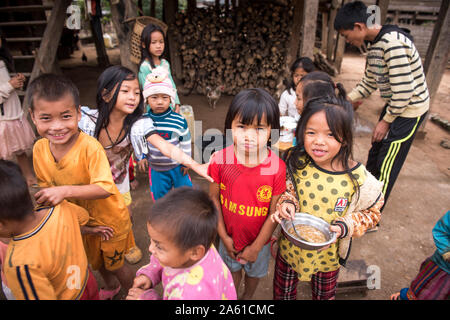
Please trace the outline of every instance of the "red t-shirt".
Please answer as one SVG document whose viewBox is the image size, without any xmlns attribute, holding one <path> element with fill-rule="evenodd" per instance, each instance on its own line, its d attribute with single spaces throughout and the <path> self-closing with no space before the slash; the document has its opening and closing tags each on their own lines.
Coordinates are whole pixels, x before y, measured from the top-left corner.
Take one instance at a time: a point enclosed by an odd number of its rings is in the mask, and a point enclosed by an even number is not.
<svg viewBox="0 0 450 320">
<path fill-rule="evenodd" d="M 273 195 L 278 195 L 282 193 L 286 190 L 286 168 L 284 162 L 275 154 L 269 149 L 268 157 L 259 165 L 253 168 L 247 167 L 239 163 L 234 153 L 234 146 L 232 145 L 214 154 L 208 168 L 208 173 L 220 187 L 220 200 L 226 231 L 233 239 L 235 248 L 238 252 L 242 250 L 256 239 L 265 221 L 269 214 L 270 202 Z"/>
</svg>

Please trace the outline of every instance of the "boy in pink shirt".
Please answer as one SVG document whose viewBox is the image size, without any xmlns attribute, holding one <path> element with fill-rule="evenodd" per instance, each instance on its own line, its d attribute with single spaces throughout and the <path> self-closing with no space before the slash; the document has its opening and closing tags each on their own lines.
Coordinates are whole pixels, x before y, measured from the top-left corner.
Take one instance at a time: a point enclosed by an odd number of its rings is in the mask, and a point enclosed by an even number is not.
<svg viewBox="0 0 450 320">
<path fill-rule="evenodd" d="M 153 288 L 161 281 L 164 290 L 162 299 L 167 300 L 237 300 L 236 291 L 231 273 L 212 244 L 217 234 L 218 214 L 214 204 L 205 192 L 187 187 L 182 187 L 173 190 L 164 197 L 157 200 L 152 207 L 148 218 L 147 227 L 151 241 L 149 249 L 151 255 L 149 264 L 139 269 L 134 280 L 133 286 L 128 293 L 127 300 L 142 300 L 161 299 Z"/>
</svg>

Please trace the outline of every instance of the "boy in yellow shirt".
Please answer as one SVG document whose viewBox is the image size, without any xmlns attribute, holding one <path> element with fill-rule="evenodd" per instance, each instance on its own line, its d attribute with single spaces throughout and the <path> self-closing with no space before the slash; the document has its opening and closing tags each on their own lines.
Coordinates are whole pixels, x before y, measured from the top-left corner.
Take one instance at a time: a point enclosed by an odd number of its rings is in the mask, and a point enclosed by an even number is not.
<svg viewBox="0 0 450 320">
<path fill-rule="evenodd" d="M 123 288 L 126 292 L 131 287 L 134 275 L 132 271 L 124 262 L 124 254 L 130 249 L 132 226 L 126 205 L 113 180 L 109 164 L 104 149 L 97 140 L 79 131 L 78 122 L 81 116 L 78 90 L 72 82 L 63 76 L 51 74 L 43 74 L 35 79 L 28 87 L 27 98 L 30 103 L 31 117 L 38 132 L 44 138 L 36 142 L 33 151 L 33 164 L 41 189 L 35 196 L 37 203 L 45 205 L 55 205 L 66 199 L 86 209 L 90 216 L 87 226 L 95 227 L 93 234 L 82 235 L 88 260 L 94 270 L 99 270 L 105 281 L 106 288 L 100 290 L 100 299 L 111 299 Z"/>
<path fill-rule="evenodd" d="M 80 224 L 87 223 L 89 216 L 86 210 L 65 200 L 56 206 L 35 208 L 25 179 L 22 175 L 19 167 L 14 162 L 0 160 L 0 199 L 2 206 L 0 213 L 0 237 L 10 238 L 3 265 L 4 274 L 10 290 L 15 299 L 24 300 L 91 300 L 98 299 L 98 292 L 97 283 L 93 275 L 89 270 L 80 230 Z"/>
</svg>

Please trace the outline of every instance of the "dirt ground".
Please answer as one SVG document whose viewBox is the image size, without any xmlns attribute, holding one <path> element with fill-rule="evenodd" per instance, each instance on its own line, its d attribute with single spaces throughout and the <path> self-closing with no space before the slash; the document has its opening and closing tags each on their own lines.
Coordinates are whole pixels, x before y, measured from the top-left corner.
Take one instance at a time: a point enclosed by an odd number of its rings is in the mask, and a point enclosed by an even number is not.
<svg viewBox="0 0 450 320">
<path fill-rule="evenodd" d="M 417 273 L 421 262 L 435 251 L 431 230 L 441 216 L 450 209 L 450 150 L 438 145 L 443 138 L 450 139 L 450 134 L 430 120 L 425 125 L 426 138 L 414 142 L 384 211 L 379 230 L 354 240 L 349 265 L 363 265 L 362 273 L 367 273 L 375 275 L 374 270 L 379 270 L 379 289 L 357 291 L 349 293 L 338 292 L 337 300 L 378 300 L 389 299 L 391 294 L 408 285 Z M 75 52 L 70 60 L 61 61 L 63 72 L 73 80 L 79 87 L 82 105 L 95 106 L 96 81 L 102 70 L 96 67 L 95 50 L 91 47 L 85 47 L 89 62 L 81 62 L 81 52 Z M 148 186 L 147 174 L 139 173 L 137 177 L 139 182 L 137 189 L 132 191 L 132 211 L 137 245 L 142 249 L 144 256 L 138 264 L 130 266 L 135 270 L 149 262 L 148 246 L 149 242 L 145 224 L 147 212 L 152 204 Z M 354 153 L 356 160 L 365 163 L 370 145 L 370 129 L 374 127 L 383 103 L 377 91 L 359 107 L 357 114 L 364 129 L 356 133 Z M 231 96 L 222 96 L 215 110 L 209 108 L 206 97 L 201 95 L 180 96 L 181 103 L 193 106 L 196 121 L 202 120 L 202 131 L 212 128 L 223 130 L 225 115 L 232 98 Z M 364 57 L 352 54 L 344 57 L 341 74 L 336 77 L 336 81 L 343 83 L 347 90 L 351 90 L 358 82 L 362 76 L 364 68 Z M 435 100 L 431 108 L 431 113 L 437 113 L 445 119 L 450 113 L 450 70 L 447 69 L 442 80 Z M 255 300 L 272 300 L 272 284 L 274 260 L 271 259 L 269 274 L 261 280 L 259 287 L 254 297 Z M 298 300 L 311 300 L 311 291 L 308 283 L 299 283 Z M 207 190 L 208 183 L 194 174 L 191 175 L 195 187 Z M 118 49 L 109 49 L 108 54 L 112 64 L 119 64 Z M 343 280 L 345 273 L 354 270 L 350 268 L 341 272 L 340 280 Z M 122 299 L 127 293 L 121 292 L 117 299 Z M 97 277 L 101 284 L 101 278 Z"/>
</svg>

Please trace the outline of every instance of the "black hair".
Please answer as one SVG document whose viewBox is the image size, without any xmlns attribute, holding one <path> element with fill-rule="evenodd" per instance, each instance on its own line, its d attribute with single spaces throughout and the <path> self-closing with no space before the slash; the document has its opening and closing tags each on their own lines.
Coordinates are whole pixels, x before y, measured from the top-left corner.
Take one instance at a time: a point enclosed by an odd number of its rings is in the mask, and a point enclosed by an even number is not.
<svg viewBox="0 0 450 320">
<path fill-rule="evenodd" d="M 6 160 L 0 160 L 0 201 L 1 205 L 0 214 L 0 220 L 8 220 L 21 221 L 34 211 L 34 206 L 28 187 L 26 180 L 22 174 L 20 167 L 14 162 Z"/>
<path fill-rule="evenodd" d="M 34 110 L 34 103 L 36 99 L 43 99 L 47 101 L 56 101 L 62 98 L 69 93 L 72 97 L 76 108 L 78 110 L 80 106 L 80 102 L 79 91 L 73 82 L 68 78 L 62 75 L 58 75 L 49 73 L 45 73 L 47 74 L 42 74 L 36 78 L 28 85 L 27 92 L 27 99 L 29 104 L 32 111 Z"/>
<path fill-rule="evenodd" d="M 240 120 L 243 124 L 248 125 L 252 124 L 256 117 L 259 126 L 265 115 L 267 123 L 271 129 L 280 130 L 280 112 L 276 101 L 266 90 L 259 88 L 251 88 L 240 91 L 233 99 L 228 110 L 225 121 L 225 134 L 231 127 L 232 123 L 235 118 L 240 118 Z M 272 140 L 272 143 L 277 142 Z"/>
<path fill-rule="evenodd" d="M 136 74 L 128 68 L 121 66 L 110 66 L 100 76 L 97 82 L 97 90 L 96 101 L 98 112 L 98 116 L 95 129 L 94 136 L 98 139 L 100 132 L 103 128 L 106 128 L 109 123 L 109 116 L 115 105 L 123 81 L 133 80 L 137 79 Z M 144 105 L 142 94 L 140 90 L 140 101 L 134 112 L 126 116 L 123 124 L 126 137 L 131 130 L 132 125 L 143 115 Z"/>
<path fill-rule="evenodd" d="M 143 30 L 141 36 L 141 60 L 139 66 L 139 68 L 143 61 L 147 59 L 149 61 L 152 68 L 155 68 L 155 64 L 153 60 L 153 58 L 149 51 L 149 47 L 151 40 L 151 34 L 154 32 L 160 32 L 163 36 L 165 44 L 168 43 L 167 42 L 165 38 L 165 34 L 163 30 L 160 26 L 153 24 L 148 24 Z M 164 56 L 165 52 L 166 52 L 167 46 L 165 45 L 164 50 L 161 56 L 161 57 Z"/>
<path fill-rule="evenodd" d="M 298 68 L 302 68 L 303 69 L 308 73 L 312 72 L 315 70 L 315 66 L 313 61 L 308 57 L 301 57 L 297 59 L 296 59 L 290 68 L 291 76 L 286 82 L 285 80 L 285 86 L 286 86 L 288 90 L 293 90 L 295 93 L 296 85 L 297 85 L 292 79 L 292 77 L 295 72 Z"/>
<path fill-rule="evenodd" d="M 3 35 L 2 31 L 0 29 L 0 37 L 1 41 L 0 52 L 0 60 L 4 61 L 5 65 L 10 73 L 15 73 L 15 67 L 13 58 L 8 48 L 6 40 Z"/>
<path fill-rule="evenodd" d="M 180 187 L 172 190 L 163 197 L 156 200 L 149 213 L 148 218 L 148 223 L 154 228 L 164 231 L 177 247 L 184 251 L 193 248 L 198 245 L 203 245 L 207 251 L 217 236 L 218 218 L 218 212 L 212 200 L 206 192 L 189 187 Z"/>
<path fill-rule="evenodd" d="M 320 84 L 318 83 L 328 84 L 333 87 L 333 91 L 335 94 L 335 88 L 337 91 L 337 96 L 343 98 L 341 99 L 346 99 L 346 91 L 344 87 L 341 83 L 335 83 L 331 77 L 326 73 L 322 71 L 314 71 L 307 74 L 300 79 L 303 87 L 303 100 L 306 101 L 304 93 L 305 88 L 310 84 Z M 309 96 L 310 98 L 319 96 L 319 88 L 315 89 L 317 94 L 310 93 Z M 321 85 L 321 89 L 326 90 L 326 85 L 322 86 Z M 309 89 L 312 90 L 314 89 Z"/>
<path fill-rule="evenodd" d="M 286 155 L 285 161 L 290 171 L 293 172 L 303 169 L 312 161 L 311 157 L 307 154 L 304 145 L 304 137 L 308 121 L 313 115 L 324 110 L 328 125 L 334 137 L 341 145 L 340 150 L 332 160 L 332 164 L 335 160 L 343 165 L 344 170 L 350 178 L 356 190 L 359 186 L 356 180 L 351 173 L 351 169 L 348 164 L 353 157 L 353 108 L 350 102 L 342 97 L 327 96 L 322 98 L 313 98 L 308 100 L 304 108 L 295 133 L 297 141 L 297 145 L 289 150 Z M 305 156 L 305 161 L 301 159 Z"/>
<path fill-rule="evenodd" d="M 336 31 L 345 30 L 352 30 L 355 23 L 361 23 L 366 24 L 371 14 L 367 12 L 367 6 L 363 2 L 359 1 L 355 1 L 353 2 L 347 3 L 338 10 L 334 23 L 334 28 Z"/>
</svg>

